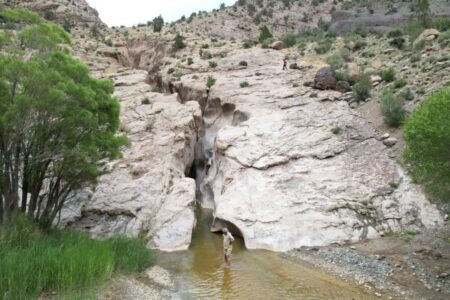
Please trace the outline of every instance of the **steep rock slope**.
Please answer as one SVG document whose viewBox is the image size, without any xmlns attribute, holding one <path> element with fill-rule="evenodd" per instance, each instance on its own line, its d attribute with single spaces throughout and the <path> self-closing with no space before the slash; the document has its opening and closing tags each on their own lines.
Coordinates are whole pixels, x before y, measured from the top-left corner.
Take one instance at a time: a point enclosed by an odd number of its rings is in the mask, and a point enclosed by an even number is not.
<svg viewBox="0 0 450 300">
<path fill-rule="evenodd" d="M 283 251 L 303 246 L 313 246 L 378 237 L 386 232 L 440 225 L 443 221 L 437 209 L 431 205 L 418 187 L 414 186 L 394 160 L 389 157 L 388 149 L 369 123 L 343 101 L 339 92 L 319 91 L 316 97 L 311 97 L 311 88 L 303 86 L 304 82 L 312 79 L 320 64 L 311 66 L 300 64 L 300 70 L 282 71 L 278 63 L 284 56 L 278 51 L 253 48 L 248 50 L 237 50 L 229 52 L 226 58 L 221 59 L 213 74 L 217 81 L 205 106 L 204 127 L 197 151 L 197 182 L 203 206 L 214 207 L 216 220 L 212 230 L 217 230 L 224 224 L 234 224 L 237 228 L 236 232 L 244 237 L 247 247 Z M 208 74 L 200 73 L 198 81 L 193 75 L 182 76 L 180 81 L 171 82 L 185 101 L 197 99 Z M 248 67 L 239 67 L 236 62 L 248 61 Z M 248 83 L 249 87 L 239 87 L 243 81 Z"/>
<path fill-rule="evenodd" d="M 103 24 L 98 15 L 97 11 L 88 5 L 88 3 L 84 0 L 0 0 L 0 5 L 15 7 L 21 7 L 35 11 L 48 20 L 61 24 L 68 22 L 72 25 L 91 24 Z"/>
<path fill-rule="evenodd" d="M 64 211 L 62 220 L 63 224 L 89 232 L 93 237 L 105 237 L 122 234 L 135 237 L 141 236 L 150 238 L 149 246 L 168 251 L 183 250 L 189 246 L 195 221 L 193 209 L 195 198 L 195 181 L 186 177 L 194 160 L 194 151 L 201 114 L 198 102 L 191 102 L 183 105 L 178 102 L 176 95 L 165 95 L 151 92 L 151 87 L 147 82 L 147 72 L 123 67 L 119 65 L 115 59 L 85 50 L 90 41 L 78 40 L 75 49 L 77 55 L 89 65 L 94 75 L 113 80 L 115 84 L 115 94 L 121 101 L 121 131 L 129 137 L 131 145 L 123 149 L 123 159 L 106 163 L 98 183 L 90 194 L 82 193 L 82 197 L 73 200 Z"/>
</svg>

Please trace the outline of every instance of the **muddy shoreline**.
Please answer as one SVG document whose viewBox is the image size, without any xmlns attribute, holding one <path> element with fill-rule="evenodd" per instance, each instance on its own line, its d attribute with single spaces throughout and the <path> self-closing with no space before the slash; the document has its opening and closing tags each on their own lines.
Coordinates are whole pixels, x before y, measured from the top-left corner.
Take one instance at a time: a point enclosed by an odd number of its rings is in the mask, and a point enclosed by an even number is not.
<svg viewBox="0 0 450 300">
<path fill-rule="evenodd" d="M 357 285 L 363 286 L 382 299 L 450 299 L 450 227 L 447 222 L 443 228 L 421 232 L 407 232 L 378 239 L 364 241 L 349 245 L 335 245 L 324 247 L 305 247 L 284 253 L 282 257 L 301 264 L 307 264 L 331 273 Z"/>
</svg>

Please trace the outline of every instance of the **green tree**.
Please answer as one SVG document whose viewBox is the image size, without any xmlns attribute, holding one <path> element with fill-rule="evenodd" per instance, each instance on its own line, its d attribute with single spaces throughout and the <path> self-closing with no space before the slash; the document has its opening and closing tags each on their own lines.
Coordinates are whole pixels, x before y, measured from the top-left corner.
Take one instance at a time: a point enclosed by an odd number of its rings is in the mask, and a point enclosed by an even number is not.
<svg viewBox="0 0 450 300">
<path fill-rule="evenodd" d="M 273 36 L 266 25 L 262 25 L 264 26 L 260 27 L 260 32 L 259 39 L 258 39 L 260 43 L 262 43 L 266 40 L 270 38 L 273 38 Z"/>
<path fill-rule="evenodd" d="M 66 33 L 60 26 L 42 23 L 25 27 L 20 34 L 16 44 L 35 49 L 33 57 L 25 60 L 20 52 L 8 53 L 9 48 L 1 49 L 0 60 L 0 224 L 11 224 L 20 210 L 46 228 L 50 227 L 63 206 L 66 199 L 72 196 L 77 190 L 95 182 L 99 174 L 97 164 L 99 160 L 120 156 L 119 147 L 127 142 L 126 138 L 115 135 L 119 125 L 119 101 L 112 96 L 113 84 L 109 81 L 95 79 L 89 76 L 89 69 L 78 60 L 59 50 L 59 43 L 70 43 Z"/>
<path fill-rule="evenodd" d="M 173 48 L 176 49 L 176 50 L 185 48 L 184 39 L 184 38 L 181 34 L 177 33 L 174 39 Z"/>
<path fill-rule="evenodd" d="M 164 25 L 164 20 L 160 14 L 159 16 L 154 18 L 152 22 L 153 24 L 153 28 L 154 32 L 161 32 L 162 29 Z"/>
<path fill-rule="evenodd" d="M 418 182 L 423 184 L 427 192 L 435 199 L 449 201 L 450 187 L 450 101 L 450 87 L 446 87 L 428 97 L 424 103 L 415 110 L 405 124 L 405 140 L 407 145 L 404 157 L 410 168 L 414 179 Z"/>
</svg>

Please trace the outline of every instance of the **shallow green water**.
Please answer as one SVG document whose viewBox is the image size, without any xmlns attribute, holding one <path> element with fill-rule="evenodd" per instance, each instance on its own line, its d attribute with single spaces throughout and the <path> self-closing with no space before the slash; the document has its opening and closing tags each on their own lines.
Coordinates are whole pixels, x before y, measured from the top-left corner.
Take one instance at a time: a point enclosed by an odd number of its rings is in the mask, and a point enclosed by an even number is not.
<svg viewBox="0 0 450 300">
<path fill-rule="evenodd" d="M 158 253 L 157 264 L 176 274 L 177 292 L 169 292 L 170 299 L 294 299 L 380 299 L 359 288 L 352 286 L 337 278 L 281 258 L 279 254 L 268 251 L 256 250 L 246 250 L 242 240 L 237 239 L 233 248 L 232 265 L 230 269 L 224 268 L 223 259 L 222 238 L 220 234 L 211 233 L 209 229 L 212 221 L 212 217 L 210 211 L 198 209 L 197 218 L 197 224 L 189 251 L 174 253 Z"/>
</svg>

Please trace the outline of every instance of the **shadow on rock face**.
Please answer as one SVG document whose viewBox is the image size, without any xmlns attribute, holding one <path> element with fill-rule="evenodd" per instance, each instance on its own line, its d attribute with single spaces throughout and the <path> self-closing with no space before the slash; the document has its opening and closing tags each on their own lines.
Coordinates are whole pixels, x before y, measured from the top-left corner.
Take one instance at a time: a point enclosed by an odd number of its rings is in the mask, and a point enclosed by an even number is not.
<svg viewBox="0 0 450 300">
<path fill-rule="evenodd" d="M 248 114 L 244 112 L 237 110 L 234 112 L 232 124 L 234 126 L 236 126 L 246 121 L 250 118 Z"/>
<path fill-rule="evenodd" d="M 211 227 L 210 231 L 216 233 L 222 233 L 221 230 L 222 228 L 226 227 L 231 232 L 233 236 L 236 236 L 244 238 L 242 233 L 238 227 L 234 224 L 228 221 L 215 217 L 211 226 Z"/>
</svg>

